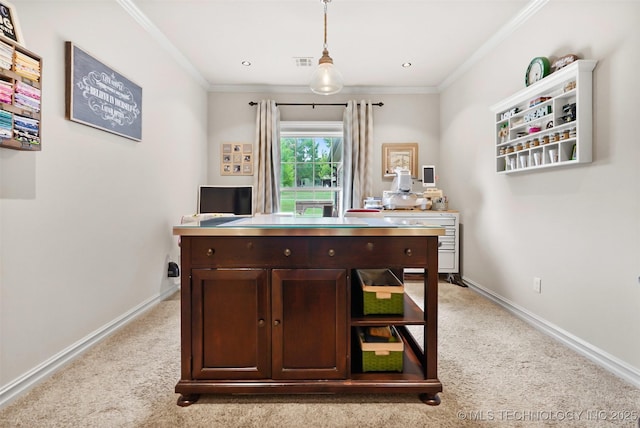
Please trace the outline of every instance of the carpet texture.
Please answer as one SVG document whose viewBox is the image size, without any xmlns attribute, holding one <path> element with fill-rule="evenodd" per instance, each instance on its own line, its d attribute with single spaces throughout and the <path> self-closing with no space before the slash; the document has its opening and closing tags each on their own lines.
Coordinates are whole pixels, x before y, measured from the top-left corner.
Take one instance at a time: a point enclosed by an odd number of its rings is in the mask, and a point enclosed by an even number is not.
<svg viewBox="0 0 640 428">
<path fill-rule="evenodd" d="M 444 386 L 440 406 L 426 406 L 414 395 L 373 394 L 305 395 L 264 395 L 202 396 L 197 404 L 184 408 L 177 406 L 174 390 L 180 371 L 179 296 L 162 302 L 99 344 L 0 411 L 0 427 L 357 427 L 438 427 L 491 426 L 520 427 L 549 426 L 576 427 L 637 427 L 640 408 L 640 391 L 523 322 L 498 306 L 469 289 L 441 282 L 439 289 L 439 358 L 438 375 Z M 408 282 L 406 289 L 417 301 L 421 300 L 421 283 Z"/>
</svg>

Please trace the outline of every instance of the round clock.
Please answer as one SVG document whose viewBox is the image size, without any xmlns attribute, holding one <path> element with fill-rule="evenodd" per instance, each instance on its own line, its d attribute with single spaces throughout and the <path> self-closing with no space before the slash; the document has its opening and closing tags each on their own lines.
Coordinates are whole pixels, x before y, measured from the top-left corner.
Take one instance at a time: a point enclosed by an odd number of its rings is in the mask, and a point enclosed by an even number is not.
<svg viewBox="0 0 640 428">
<path fill-rule="evenodd" d="M 550 63 L 547 57 L 535 57 L 530 63 L 528 67 L 526 72 L 525 79 L 526 87 L 542 79 L 550 74 Z"/>
</svg>

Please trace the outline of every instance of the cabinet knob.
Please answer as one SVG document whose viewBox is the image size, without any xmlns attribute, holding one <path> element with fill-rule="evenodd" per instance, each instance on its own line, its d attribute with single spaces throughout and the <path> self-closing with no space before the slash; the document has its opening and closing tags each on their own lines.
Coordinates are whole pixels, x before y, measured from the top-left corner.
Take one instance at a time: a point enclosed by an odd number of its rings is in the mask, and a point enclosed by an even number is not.
<svg viewBox="0 0 640 428">
<path fill-rule="evenodd" d="M 405 249 L 405 254 L 408 256 L 412 256 L 412 250 L 410 248 L 406 248 L 408 249 Z"/>
<path fill-rule="evenodd" d="M 264 325 L 266 324 L 264 319 L 259 319 L 258 324 L 258 326 L 262 327 L 266 326 Z"/>
<path fill-rule="evenodd" d="M 366 249 L 369 251 L 373 251 L 374 247 L 374 244 L 372 242 L 368 242 L 366 245 Z"/>
<path fill-rule="evenodd" d="M 274 325 L 277 326 L 280 324 L 280 320 L 274 320 Z"/>
<path fill-rule="evenodd" d="M 283 253 L 284 253 L 285 256 L 288 257 L 290 256 L 292 252 L 291 251 L 289 248 L 286 248 Z"/>
<path fill-rule="evenodd" d="M 333 249 L 329 249 L 328 251 L 328 255 L 331 257 L 335 256 L 335 250 Z"/>
<path fill-rule="evenodd" d="M 206 255 L 210 257 L 211 256 L 214 254 L 215 250 L 211 248 L 209 248 L 206 253 Z"/>
<path fill-rule="evenodd" d="M 254 242 L 248 242 L 246 246 L 249 250 L 253 249 L 254 244 L 252 243 Z"/>
</svg>

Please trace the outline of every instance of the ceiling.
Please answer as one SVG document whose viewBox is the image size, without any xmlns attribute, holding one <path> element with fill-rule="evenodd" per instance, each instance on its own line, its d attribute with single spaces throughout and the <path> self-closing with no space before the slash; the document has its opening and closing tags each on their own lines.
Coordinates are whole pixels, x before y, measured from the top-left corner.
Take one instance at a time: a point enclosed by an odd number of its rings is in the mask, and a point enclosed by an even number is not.
<svg viewBox="0 0 640 428">
<path fill-rule="evenodd" d="M 439 92 L 496 44 L 505 38 L 521 23 L 546 4 L 548 0 L 332 0 L 328 5 L 328 50 L 345 81 L 344 92 L 413 93 Z M 323 49 L 323 3 L 319 0 L 115 0 L 210 91 L 310 92 L 307 85 Z M 297 58 L 310 58 L 311 66 L 297 66 Z M 403 68 L 402 63 L 411 62 L 411 67 Z M 250 61 L 250 66 L 243 65 L 242 61 Z"/>
</svg>

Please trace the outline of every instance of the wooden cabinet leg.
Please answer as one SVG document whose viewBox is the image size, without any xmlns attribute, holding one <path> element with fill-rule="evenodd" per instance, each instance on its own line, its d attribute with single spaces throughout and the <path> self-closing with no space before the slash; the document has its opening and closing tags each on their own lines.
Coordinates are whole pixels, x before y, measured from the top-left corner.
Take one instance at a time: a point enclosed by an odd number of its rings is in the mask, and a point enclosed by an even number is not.
<svg viewBox="0 0 640 428">
<path fill-rule="evenodd" d="M 177 401 L 177 405 L 182 407 L 186 407 L 197 402 L 201 395 L 197 394 L 189 394 L 185 395 L 181 394 Z"/>
<path fill-rule="evenodd" d="M 440 404 L 441 402 L 440 398 L 437 393 L 435 394 L 428 393 L 424 393 L 419 395 L 420 400 L 424 402 L 425 404 L 435 406 Z"/>
</svg>

